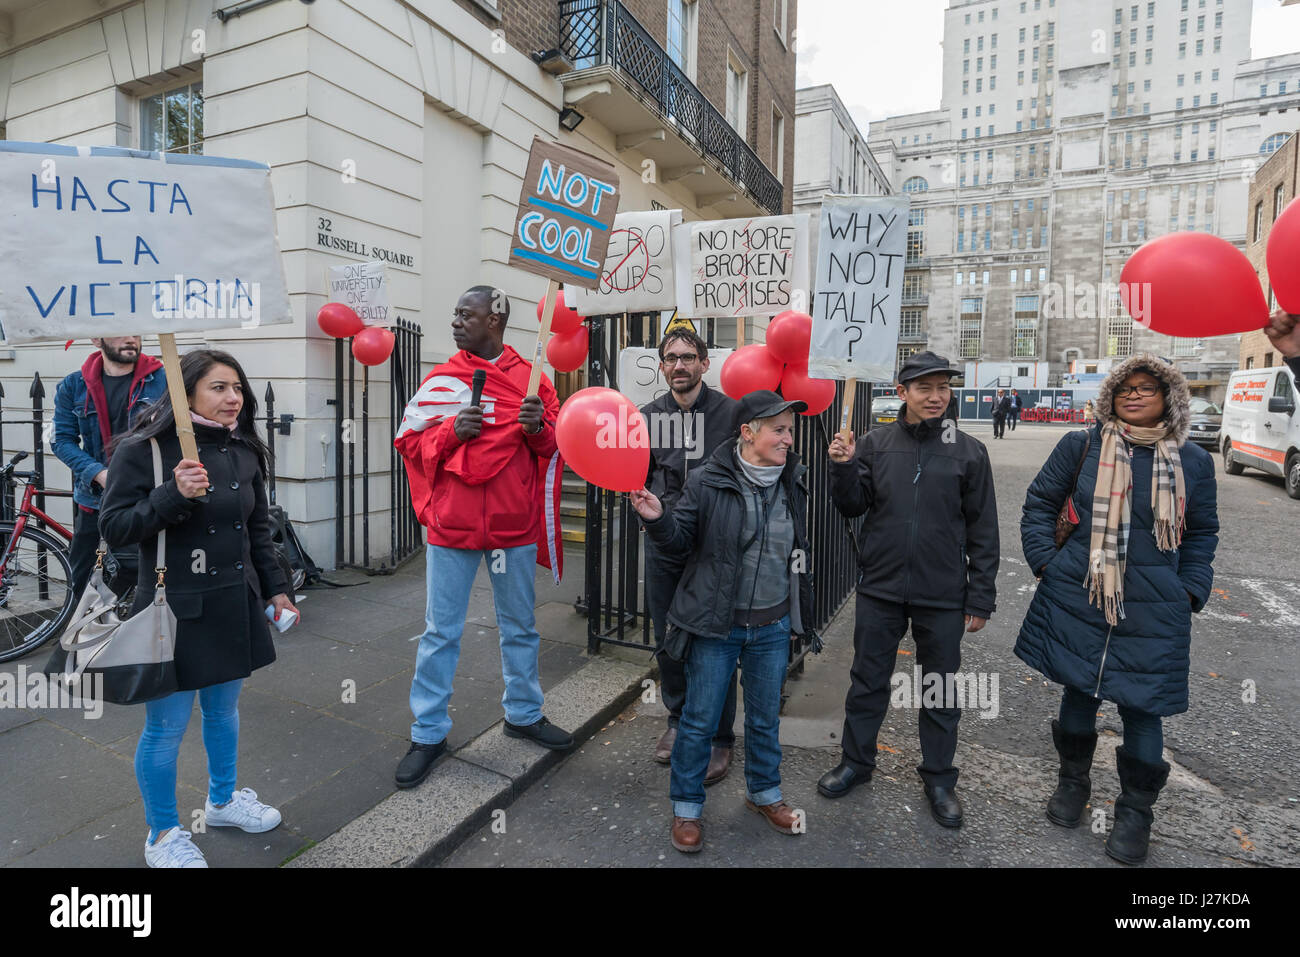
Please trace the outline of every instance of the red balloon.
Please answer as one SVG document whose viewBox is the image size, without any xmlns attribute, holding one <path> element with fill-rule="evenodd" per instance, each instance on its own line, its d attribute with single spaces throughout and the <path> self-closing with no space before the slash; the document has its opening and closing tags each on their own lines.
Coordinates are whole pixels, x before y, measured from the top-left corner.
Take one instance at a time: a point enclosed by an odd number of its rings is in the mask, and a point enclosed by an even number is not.
<svg viewBox="0 0 1300 957">
<path fill-rule="evenodd" d="M 650 439 L 644 418 L 631 400 L 615 390 L 602 387 L 589 387 L 574 393 L 561 407 L 556 426 L 558 448 L 566 463 L 580 476 L 592 484 L 609 490 L 626 492 L 645 487 L 650 459 Z"/>
<path fill-rule="evenodd" d="M 1270 228 L 1266 254 L 1266 260 L 1269 278 L 1278 305 L 1290 314 L 1300 314 L 1300 203 L 1293 199 Z"/>
<path fill-rule="evenodd" d="M 808 408 L 803 414 L 809 416 L 817 415 L 825 411 L 834 400 L 836 391 L 835 380 L 809 378 L 807 365 L 787 365 L 783 374 L 780 385 L 782 396 L 788 400 L 800 400 L 807 404 Z"/>
<path fill-rule="evenodd" d="M 722 390 L 731 398 L 739 400 L 751 392 L 759 390 L 775 390 L 779 385 L 783 370 L 783 363 L 764 345 L 755 344 L 744 346 L 737 350 L 724 362 L 720 376 Z"/>
<path fill-rule="evenodd" d="M 583 318 L 565 304 L 564 290 L 557 290 L 555 305 L 552 318 L 551 333 L 558 335 L 563 335 L 575 332 L 582 323 Z M 545 297 L 538 302 L 536 313 L 539 323 L 542 319 L 545 301 Z"/>
<path fill-rule="evenodd" d="M 1121 274 L 1121 295 L 1134 321 L 1157 332 L 1180 337 L 1210 337 L 1259 329 L 1268 324 L 1268 311 L 1259 280 L 1247 257 L 1227 241 L 1205 232 L 1178 232 L 1155 238 L 1138 249 L 1126 263 Z"/>
<path fill-rule="evenodd" d="M 354 337 L 352 345 L 353 356 L 364 365 L 371 366 L 380 365 L 390 357 L 395 344 L 395 335 L 390 331 L 382 327 L 375 326 L 365 328 Z"/>
<path fill-rule="evenodd" d="M 586 326 L 580 325 L 576 331 L 562 335 L 553 335 L 547 343 L 546 358 L 557 372 L 571 372 L 580 368 L 587 362 L 589 342 L 589 334 Z"/>
<path fill-rule="evenodd" d="M 793 311 L 786 311 L 773 318 L 767 328 L 766 343 L 772 354 L 785 363 L 799 365 L 806 365 L 808 361 L 813 318 L 809 314 Z"/>
<path fill-rule="evenodd" d="M 318 312 L 317 319 L 319 327 L 326 333 L 337 338 L 349 338 L 355 336 L 365 328 L 364 323 L 352 308 L 342 303 L 330 302 L 322 306 Z"/>
</svg>

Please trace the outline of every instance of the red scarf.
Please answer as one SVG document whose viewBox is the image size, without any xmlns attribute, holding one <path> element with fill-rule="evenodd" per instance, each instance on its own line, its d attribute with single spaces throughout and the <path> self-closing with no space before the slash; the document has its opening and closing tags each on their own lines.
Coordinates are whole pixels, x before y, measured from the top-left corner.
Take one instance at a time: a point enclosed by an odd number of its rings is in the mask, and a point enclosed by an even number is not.
<svg viewBox="0 0 1300 957">
<path fill-rule="evenodd" d="M 443 469 L 469 485 L 480 485 L 493 479 L 516 454 L 521 432 L 518 417 L 532 368 L 510 345 L 505 345 L 503 353 L 494 363 L 462 350 L 447 362 L 434 368 L 408 403 L 394 443 L 405 462 L 414 509 L 426 527 L 434 483 Z M 485 416 L 479 437 L 457 446 L 430 475 L 421 457 L 422 432 L 452 419 L 471 402 L 473 373 L 480 368 L 487 373 L 481 401 Z M 552 570 L 557 585 L 562 575 L 563 556 L 559 512 L 564 464 L 558 451 L 548 459 L 538 458 L 539 512 L 544 516 L 537 551 L 537 563 Z M 554 429 L 559 410 L 558 396 L 548 378 L 543 374 L 538 391 L 544 407 L 543 421 Z"/>
</svg>

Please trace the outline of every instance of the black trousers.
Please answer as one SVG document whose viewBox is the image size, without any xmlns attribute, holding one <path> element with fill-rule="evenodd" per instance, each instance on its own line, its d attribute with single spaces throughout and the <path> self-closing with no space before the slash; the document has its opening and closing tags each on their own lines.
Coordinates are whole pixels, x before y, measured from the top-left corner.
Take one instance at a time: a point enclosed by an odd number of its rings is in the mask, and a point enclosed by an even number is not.
<svg viewBox="0 0 1300 957">
<path fill-rule="evenodd" d="M 993 414 L 993 423 L 994 437 L 1002 437 L 1005 431 L 1006 417 L 1003 415 Z"/>
<path fill-rule="evenodd" d="M 660 673 L 660 692 L 663 703 L 669 712 L 668 725 L 675 728 L 679 723 L 686 695 L 685 664 L 662 653 L 667 624 L 666 617 L 684 568 L 684 561 L 663 555 L 647 536 L 645 540 L 646 558 L 646 575 L 645 584 L 655 637 L 656 655 Z M 722 713 L 713 740 L 714 746 L 733 747 L 735 742 L 734 728 L 737 708 L 737 680 L 734 670 L 729 683 Z"/>
<path fill-rule="evenodd" d="M 860 772 L 870 772 L 876 766 L 877 736 L 887 710 L 898 647 L 910 624 L 922 675 L 957 673 L 960 669 L 960 643 L 964 629 L 964 612 L 959 609 L 940 609 L 880 600 L 860 593 L 856 596 L 854 651 L 850 689 L 846 698 L 842 745 L 845 762 Z M 923 760 L 916 770 L 928 785 L 951 787 L 956 785 L 958 770 L 954 764 L 960 708 L 921 707 L 922 701 L 911 701 L 918 711 L 919 733 Z M 906 674 L 908 690 L 914 687 L 914 675 Z"/>
<path fill-rule="evenodd" d="M 1009 414 L 1010 423 L 1012 431 L 1015 431 L 1017 425 L 1020 418 L 1020 412 L 1017 410 L 1012 410 Z"/>
<path fill-rule="evenodd" d="M 69 557 L 72 573 L 72 587 L 75 601 L 80 599 L 94 566 L 97 549 L 100 541 L 98 526 L 98 511 L 86 511 L 81 506 L 74 503 L 73 537 L 69 549 Z"/>
</svg>

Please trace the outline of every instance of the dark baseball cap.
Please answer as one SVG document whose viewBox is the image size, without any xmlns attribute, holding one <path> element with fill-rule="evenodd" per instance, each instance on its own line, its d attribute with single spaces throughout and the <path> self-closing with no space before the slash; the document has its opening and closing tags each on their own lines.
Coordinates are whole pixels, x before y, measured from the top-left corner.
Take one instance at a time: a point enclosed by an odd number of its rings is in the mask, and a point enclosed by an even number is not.
<svg viewBox="0 0 1300 957">
<path fill-rule="evenodd" d="M 772 417 L 788 409 L 798 413 L 806 411 L 808 407 L 805 402 L 798 400 L 786 400 L 773 390 L 759 390 L 750 393 L 739 400 L 737 412 L 736 427 L 754 420 Z"/>
<path fill-rule="evenodd" d="M 898 373 L 898 382 L 901 384 L 920 377 L 936 373 L 946 373 L 951 376 L 960 374 L 959 371 L 951 368 L 947 359 L 929 351 L 924 351 L 913 354 L 905 361 Z"/>
</svg>

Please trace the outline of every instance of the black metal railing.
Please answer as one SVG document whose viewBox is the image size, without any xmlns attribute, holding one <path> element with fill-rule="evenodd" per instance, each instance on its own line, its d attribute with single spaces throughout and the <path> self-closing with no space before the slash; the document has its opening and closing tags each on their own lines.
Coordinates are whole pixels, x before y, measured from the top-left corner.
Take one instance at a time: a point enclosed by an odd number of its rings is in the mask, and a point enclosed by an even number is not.
<svg viewBox="0 0 1300 957">
<path fill-rule="evenodd" d="M 368 368 L 351 357 L 351 340 L 337 339 L 335 347 L 335 397 L 328 402 L 335 406 L 335 441 L 336 567 L 351 567 L 375 574 L 388 574 L 422 548 L 423 532 L 411 502 L 408 482 L 402 459 L 390 440 L 385 443 L 389 473 L 389 548 L 386 555 L 372 555 L 370 528 L 370 434 L 371 386 Z M 399 318 L 392 330 L 396 340 L 389 364 L 388 410 L 393 433 L 400 422 L 407 403 L 420 385 L 420 346 L 422 331 L 418 324 Z M 357 500 L 357 485 L 360 484 L 360 512 Z M 361 462 L 358 472 L 357 453 L 359 445 Z"/>
<path fill-rule="evenodd" d="M 578 70 L 601 66 L 615 66 L 656 102 L 660 113 L 691 139 L 702 153 L 717 160 L 728 176 L 773 215 L 783 212 L 783 184 L 670 57 L 668 53 L 617 0 L 559 0 L 560 49 Z"/>
<path fill-rule="evenodd" d="M 643 649 L 653 648 L 653 635 L 644 584 L 644 549 L 641 544 L 642 527 L 626 496 L 587 484 L 585 594 L 580 606 L 588 616 L 588 651 L 594 655 L 603 643 Z M 813 576 L 814 608 L 806 627 L 822 631 L 855 588 L 858 577 L 856 542 L 862 519 L 847 521 L 835 508 L 830 498 L 829 458 L 826 453 L 832 431 L 837 430 L 844 397 L 844 383 L 837 383 L 836 397 L 830 408 L 817 417 L 797 416 L 795 449 L 809 469 L 805 478 L 809 493 L 808 528 L 812 553 L 810 567 Z M 590 347 L 586 385 L 602 386 L 610 384 L 606 328 L 618 318 L 596 316 L 589 320 Z M 852 425 L 855 436 L 863 433 L 870 414 L 868 383 L 858 383 Z M 798 669 L 808 649 L 806 642 L 792 644 L 790 669 Z"/>
</svg>

